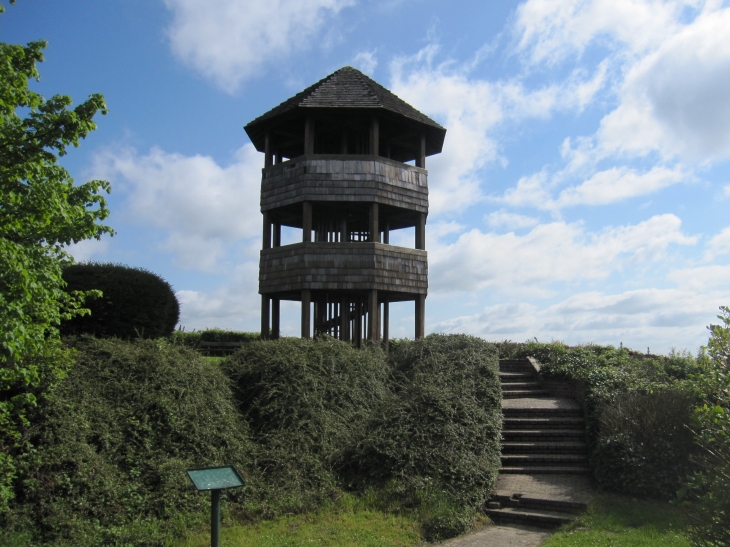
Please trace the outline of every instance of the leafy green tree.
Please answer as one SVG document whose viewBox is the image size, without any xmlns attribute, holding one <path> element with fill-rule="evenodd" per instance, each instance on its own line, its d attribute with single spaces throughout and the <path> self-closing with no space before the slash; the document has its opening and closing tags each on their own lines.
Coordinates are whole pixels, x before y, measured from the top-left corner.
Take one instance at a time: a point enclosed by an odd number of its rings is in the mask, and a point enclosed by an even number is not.
<svg viewBox="0 0 730 547">
<path fill-rule="evenodd" d="M 694 431 L 699 450 L 694 459 L 697 471 L 688 479 L 686 487 L 679 491 L 679 496 L 690 524 L 689 531 L 693 544 L 705 547 L 725 546 L 730 544 L 730 334 L 730 307 L 720 306 L 721 314 L 717 316 L 723 324 L 709 326 L 710 338 L 707 346 L 702 348 L 698 361 L 702 366 L 702 371 L 693 378 L 697 394 L 704 404 L 695 411 Z"/>
<path fill-rule="evenodd" d="M 24 46 L 0 43 L 0 513 L 12 496 L 11 483 L 14 473 L 14 457 L 22 452 L 22 430 L 28 425 L 27 415 L 39 396 L 49 392 L 61 378 L 70 361 L 69 354 L 60 344 L 58 329 L 60 321 L 86 311 L 83 307 L 84 293 L 66 294 L 61 273 L 63 266 L 74 261 L 65 249 L 70 243 L 114 233 L 110 228 L 99 223 L 109 215 L 102 193 L 111 191 L 108 182 L 95 180 L 77 186 L 67 171 L 58 164 L 58 157 L 64 155 L 68 146 L 76 146 L 96 127 L 93 118 L 97 112 L 107 113 L 103 95 L 95 94 L 71 110 L 71 97 L 59 95 L 46 99 L 29 88 L 29 80 L 40 79 L 36 64 L 43 61 L 44 41 L 37 41 Z"/>
</svg>

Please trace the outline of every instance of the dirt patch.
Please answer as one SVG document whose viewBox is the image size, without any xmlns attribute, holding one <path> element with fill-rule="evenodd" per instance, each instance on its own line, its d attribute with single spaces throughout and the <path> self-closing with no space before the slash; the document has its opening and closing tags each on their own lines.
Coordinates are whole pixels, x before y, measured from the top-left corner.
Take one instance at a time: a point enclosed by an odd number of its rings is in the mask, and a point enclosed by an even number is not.
<svg viewBox="0 0 730 547">
<path fill-rule="evenodd" d="M 505 526 L 489 525 L 475 532 L 456 538 L 447 541 L 438 545 L 441 547 L 531 547 L 540 545 L 550 534 L 550 531 L 543 529 L 520 526 Z"/>
</svg>

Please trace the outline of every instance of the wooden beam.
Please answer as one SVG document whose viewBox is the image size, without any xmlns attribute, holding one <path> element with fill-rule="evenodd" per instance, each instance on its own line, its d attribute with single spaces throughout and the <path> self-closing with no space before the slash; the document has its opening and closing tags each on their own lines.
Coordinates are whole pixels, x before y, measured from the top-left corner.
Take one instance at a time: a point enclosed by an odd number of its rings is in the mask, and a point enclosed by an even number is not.
<svg viewBox="0 0 730 547">
<path fill-rule="evenodd" d="M 373 202 L 370 204 L 369 215 L 369 242 L 379 242 L 380 238 L 379 227 L 378 223 L 379 211 L 379 207 L 377 202 Z"/>
<path fill-rule="evenodd" d="M 416 166 L 425 169 L 426 167 L 425 161 L 426 155 L 426 137 L 425 133 L 421 133 L 419 137 L 417 151 L 416 162 Z"/>
<path fill-rule="evenodd" d="M 372 117 L 370 125 L 370 155 L 379 155 L 379 121 L 377 117 Z"/>
<path fill-rule="evenodd" d="M 301 293 L 301 338 L 311 338 L 311 291 L 305 288 Z"/>
<path fill-rule="evenodd" d="M 417 295 L 415 301 L 415 338 L 419 339 L 424 337 L 425 329 L 425 303 L 426 295 Z"/>
<path fill-rule="evenodd" d="M 389 240 L 390 224 L 388 220 L 386 220 L 384 224 L 383 230 L 383 234 L 382 243 L 387 244 L 389 244 Z"/>
<path fill-rule="evenodd" d="M 315 128 L 314 126 L 315 124 L 314 120 L 311 116 L 307 116 L 305 120 L 304 152 L 305 156 L 306 155 L 314 154 Z"/>
<path fill-rule="evenodd" d="M 265 151 L 265 168 L 271 167 L 273 164 L 273 151 L 271 141 L 272 140 L 270 134 L 267 132 L 265 135 L 265 147 L 264 145 Z"/>
<path fill-rule="evenodd" d="M 303 227 L 302 242 L 311 242 L 312 222 L 312 204 L 308 201 L 303 201 Z"/>
<path fill-rule="evenodd" d="M 271 339 L 280 339 L 280 298 L 271 298 Z"/>
<path fill-rule="evenodd" d="M 346 296 L 342 296 L 340 303 L 340 339 L 347 342 L 350 338 L 350 305 L 349 301 Z"/>
<path fill-rule="evenodd" d="M 270 333 L 269 326 L 270 319 L 269 312 L 269 308 L 270 300 L 268 296 L 264 294 L 265 295 L 261 295 L 261 338 L 265 340 L 269 338 Z"/>
<path fill-rule="evenodd" d="M 274 248 L 282 246 L 281 245 L 281 224 L 279 223 L 273 223 L 273 246 Z"/>
<path fill-rule="evenodd" d="M 382 337 L 384 346 L 386 352 L 388 351 L 389 333 L 389 301 L 387 295 L 383 302 L 383 327 L 382 331 L 383 333 Z"/>
<path fill-rule="evenodd" d="M 426 213 L 419 213 L 417 223 L 415 227 L 415 249 L 425 250 L 425 239 L 426 217 Z"/>
<path fill-rule="evenodd" d="M 378 297 L 378 291 L 375 289 L 368 291 L 368 310 L 367 339 L 371 341 L 377 341 L 379 337 L 378 318 L 379 318 Z"/>
<path fill-rule="evenodd" d="M 263 232 L 262 236 L 263 242 L 262 249 L 270 249 L 271 247 L 272 224 L 270 220 L 269 212 L 263 212 Z"/>
</svg>

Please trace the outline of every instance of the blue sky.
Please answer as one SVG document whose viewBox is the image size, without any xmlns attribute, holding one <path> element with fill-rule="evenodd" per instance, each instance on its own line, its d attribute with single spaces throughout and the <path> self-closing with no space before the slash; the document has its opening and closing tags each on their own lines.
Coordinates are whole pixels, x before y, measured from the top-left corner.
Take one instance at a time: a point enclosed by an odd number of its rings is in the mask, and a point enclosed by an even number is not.
<svg viewBox="0 0 730 547">
<path fill-rule="evenodd" d="M 100 177 L 112 182 L 110 223 L 118 235 L 98 242 L 84 242 L 70 249 L 78 260 L 110 261 L 148 268 L 172 283 L 182 303 L 181 323 L 187 329 L 211 327 L 256 330 L 260 321 L 257 276 L 261 226 L 258 197 L 263 154 L 256 153 L 241 127 L 283 100 L 346 64 L 359 68 L 448 129 L 443 154 L 428 159 L 431 208 L 426 229 L 430 279 L 426 332 L 467 332 L 492 340 L 558 339 L 570 343 L 597 342 L 665 353 L 673 347 L 697 351 L 719 306 L 730 302 L 730 4 L 716 0 L 555 0 L 444 2 L 425 0 L 245 0 L 73 0 L 20 0 L 0 17 L 0 40 L 16 44 L 44 38 L 49 42 L 39 81 L 32 86 L 46 96 L 69 93 L 77 103 L 95 91 L 105 94 L 110 112 L 98 120 L 99 129 L 62 161 L 78 182 Z M 393 305 L 392 335 L 413 337 L 413 306 Z M 298 309 L 293 303 L 282 308 L 284 334 L 298 333 Z M 390 241 L 411 244 L 412 233 L 394 234 Z"/>
</svg>

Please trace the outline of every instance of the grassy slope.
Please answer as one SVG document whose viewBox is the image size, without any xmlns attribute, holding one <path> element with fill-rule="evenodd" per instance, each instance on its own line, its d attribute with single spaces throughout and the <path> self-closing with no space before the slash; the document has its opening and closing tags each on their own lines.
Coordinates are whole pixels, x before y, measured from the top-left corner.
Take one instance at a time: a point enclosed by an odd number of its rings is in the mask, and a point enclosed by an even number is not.
<svg viewBox="0 0 730 547">
<path fill-rule="evenodd" d="M 544 547 L 662 547 L 689 547 L 690 543 L 684 534 L 685 527 L 680 510 L 666 503 L 648 500 L 636 500 L 622 496 L 607 494 L 599 494 L 591 505 L 588 512 L 571 525 L 553 535 L 544 543 Z"/>
<path fill-rule="evenodd" d="M 223 530 L 222 543 L 231 547 L 275 547 L 318 546 L 337 547 L 364 546 L 368 547 L 417 546 L 422 540 L 417 522 L 405 516 L 394 516 L 370 509 L 354 501 L 349 507 L 323 510 L 315 514 L 284 517 L 251 525 L 234 525 Z M 571 525 L 549 537 L 542 547 L 690 547 L 684 533 L 684 525 L 680 511 L 666 503 L 647 500 L 640 500 L 609 494 L 600 494 L 595 499 L 588 512 Z M 209 531 L 174 544 L 175 547 L 204 547 L 209 545 Z"/>
<path fill-rule="evenodd" d="M 323 510 L 315 514 L 288 516 L 244 526 L 239 525 L 223 528 L 221 536 L 221 543 L 230 547 L 295 547 L 299 546 L 342 547 L 401 547 L 416 546 L 421 542 L 420 525 L 414 520 L 404 516 L 388 515 L 380 511 L 363 508 L 352 508 L 343 510 Z M 207 547 L 210 543 L 210 535 L 207 531 L 173 544 L 176 547 Z"/>
</svg>

